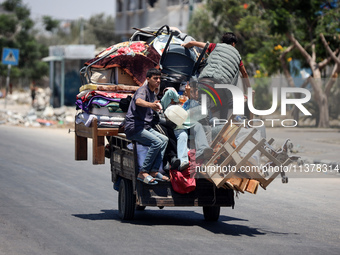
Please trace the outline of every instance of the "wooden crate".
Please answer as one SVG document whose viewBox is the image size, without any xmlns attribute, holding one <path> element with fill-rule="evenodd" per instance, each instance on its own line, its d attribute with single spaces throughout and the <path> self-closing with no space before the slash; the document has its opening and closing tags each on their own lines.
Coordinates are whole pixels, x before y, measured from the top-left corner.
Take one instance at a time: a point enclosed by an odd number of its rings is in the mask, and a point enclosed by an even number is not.
<svg viewBox="0 0 340 255">
<path fill-rule="evenodd" d="M 256 132 L 258 132 L 257 129 L 253 129 L 241 143 L 237 147 L 234 142 L 234 141 L 240 130 L 241 126 L 231 132 L 229 127 L 230 119 L 228 121 L 211 144 L 211 146 L 215 152 L 213 156 L 204 166 L 214 166 L 218 160 L 221 169 L 225 166 L 232 165 L 236 171 L 225 172 L 211 171 L 212 172 L 206 171 L 206 177 L 215 184 L 217 188 L 231 188 L 243 192 L 250 183 L 245 183 L 235 186 L 230 180 L 235 177 L 235 174 L 240 174 L 240 168 L 243 166 L 251 167 L 252 165 L 249 160 L 252 155 L 258 150 L 270 161 L 271 166 L 281 166 L 283 167 L 289 165 L 293 161 L 288 157 L 287 153 L 277 152 L 272 149 L 270 153 L 266 148 L 267 146 L 273 143 L 274 139 L 270 139 L 267 143 L 264 138 L 258 141 L 253 137 Z M 284 172 L 281 170 L 274 172 L 271 176 L 266 177 L 259 171 L 242 172 L 242 176 L 236 176 L 242 178 L 258 180 L 260 186 L 264 189 L 280 174 L 284 177 Z M 248 154 L 242 157 L 239 153 L 241 149 L 245 146 L 247 142 L 253 143 L 254 147 L 250 150 Z M 256 189 L 250 189 L 255 195 L 257 188 L 257 186 Z"/>
</svg>

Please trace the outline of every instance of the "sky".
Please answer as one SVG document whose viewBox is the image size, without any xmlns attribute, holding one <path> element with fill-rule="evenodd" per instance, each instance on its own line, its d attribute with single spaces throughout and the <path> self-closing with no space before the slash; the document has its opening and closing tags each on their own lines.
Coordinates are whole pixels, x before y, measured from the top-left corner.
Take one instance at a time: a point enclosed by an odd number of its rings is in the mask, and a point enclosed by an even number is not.
<svg viewBox="0 0 340 255">
<path fill-rule="evenodd" d="M 66 20 L 76 20 L 83 16 L 86 19 L 96 14 L 103 13 L 107 15 L 115 16 L 115 4 L 116 0 L 23 0 L 23 3 L 28 6 L 31 11 L 31 17 L 33 20 L 40 19 L 46 15 L 50 16 L 55 19 Z M 0 0 L 1 3 L 4 0 Z"/>
</svg>

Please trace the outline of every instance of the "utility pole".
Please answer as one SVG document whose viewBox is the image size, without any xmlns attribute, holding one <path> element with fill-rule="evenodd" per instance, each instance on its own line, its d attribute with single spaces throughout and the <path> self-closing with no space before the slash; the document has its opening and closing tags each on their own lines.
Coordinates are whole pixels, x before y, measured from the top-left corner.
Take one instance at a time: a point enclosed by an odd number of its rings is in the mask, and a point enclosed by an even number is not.
<svg viewBox="0 0 340 255">
<path fill-rule="evenodd" d="M 10 78 L 11 66 L 13 65 L 17 66 L 19 61 L 19 49 L 9 48 L 3 48 L 2 55 L 2 64 L 7 64 L 8 66 L 8 71 L 6 79 L 6 83 L 5 108 L 6 110 L 7 103 L 7 99 L 9 88 L 10 82 Z"/>
<path fill-rule="evenodd" d="M 183 28 L 183 9 L 184 5 L 183 0 L 180 0 L 180 9 L 179 16 L 180 14 L 179 19 L 179 28 L 182 32 Z"/>
<path fill-rule="evenodd" d="M 11 66 L 9 63 L 8 67 L 8 71 L 6 79 L 6 90 L 5 94 L 6 92 L 5 99 L 5 104 L 4 108 L 6 109 L 7 103 L 7 98 L 9 89 L 10 79 Z"/>
<path fill-rule="evenodd" d="M 190 21 L 192 16 L 194 5 L 194 0 L 189 0 L 189 21 Z"/>
</svg>

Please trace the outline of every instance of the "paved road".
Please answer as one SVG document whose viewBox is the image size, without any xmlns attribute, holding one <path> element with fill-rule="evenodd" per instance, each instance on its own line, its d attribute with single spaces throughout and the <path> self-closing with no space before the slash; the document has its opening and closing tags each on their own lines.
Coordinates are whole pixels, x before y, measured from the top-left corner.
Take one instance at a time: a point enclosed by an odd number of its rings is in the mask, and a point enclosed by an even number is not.
<svg viewBox="0 0 340 255">
<path fill-rule="evenodd" d="M 0 254 L 12 255 L 17 254 L 69 254 L 191 254 L 339 254 L 340 244 L 339 216 L 340 206 L 339 200 L 340 178 L 337 174 L 314 173 L 312 178 L 290 178 L 289 184 L 282 184 L 278 178 L 265 191 L 261 189 L 254 195 L 248 193 L 239 195 L 237 199 L 235 209 L 223 208 L 219 222 L 211 223 L 203 221 L 201 208 L 148 208 L 143 212 L 137 212 L 134 221 L 120 222 L 117 213 L 117 192 L 112 189 L 108 162 L 103 166 L 94 166 L 89 162 L 74 162 L 74 136 L 64 130 L 41 128 L 36 129 L 4 126 L 0 126 Z"/>
<path fill-rule="evenodd" d="M 302 157 L 308 159 L 308 161 L 312 161 L 327 160 L 331 162 L 340 162 L 340 130 L 338 129 L 295 128 L 266 128 L 267 138 L 273 137 L 278 143 L 283 143 L 288 137 L 292 141 L 294 145 L 294 149 L 297 151 L 297 155 Z"/>
</svg>

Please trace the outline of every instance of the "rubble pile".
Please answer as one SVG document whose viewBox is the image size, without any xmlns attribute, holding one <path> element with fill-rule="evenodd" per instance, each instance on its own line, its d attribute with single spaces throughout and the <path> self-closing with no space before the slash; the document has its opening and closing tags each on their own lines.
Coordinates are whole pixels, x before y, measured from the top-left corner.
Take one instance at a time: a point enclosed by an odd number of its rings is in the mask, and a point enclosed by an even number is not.
<svg viewBox="0 0 340 255">
<path fill-rule="evenodd" d="M 2 106 L 0 110 L 0 125 L 8 124 L 11 125 L 16 125 L 30 127 L 40 127 L 44 126 L 59 127 L 73 127 L 74 123 L 74 116 L 76 115 L 76 111 L 73 106 L 69 107 L 53 108 L 50 104 L 50 89 L 37 88 L 35 98 L 33 102 L 31 96 L 30 91 L 14 91 L 5 98 L 0 98 L 0 105 Z"/>
</svg>

